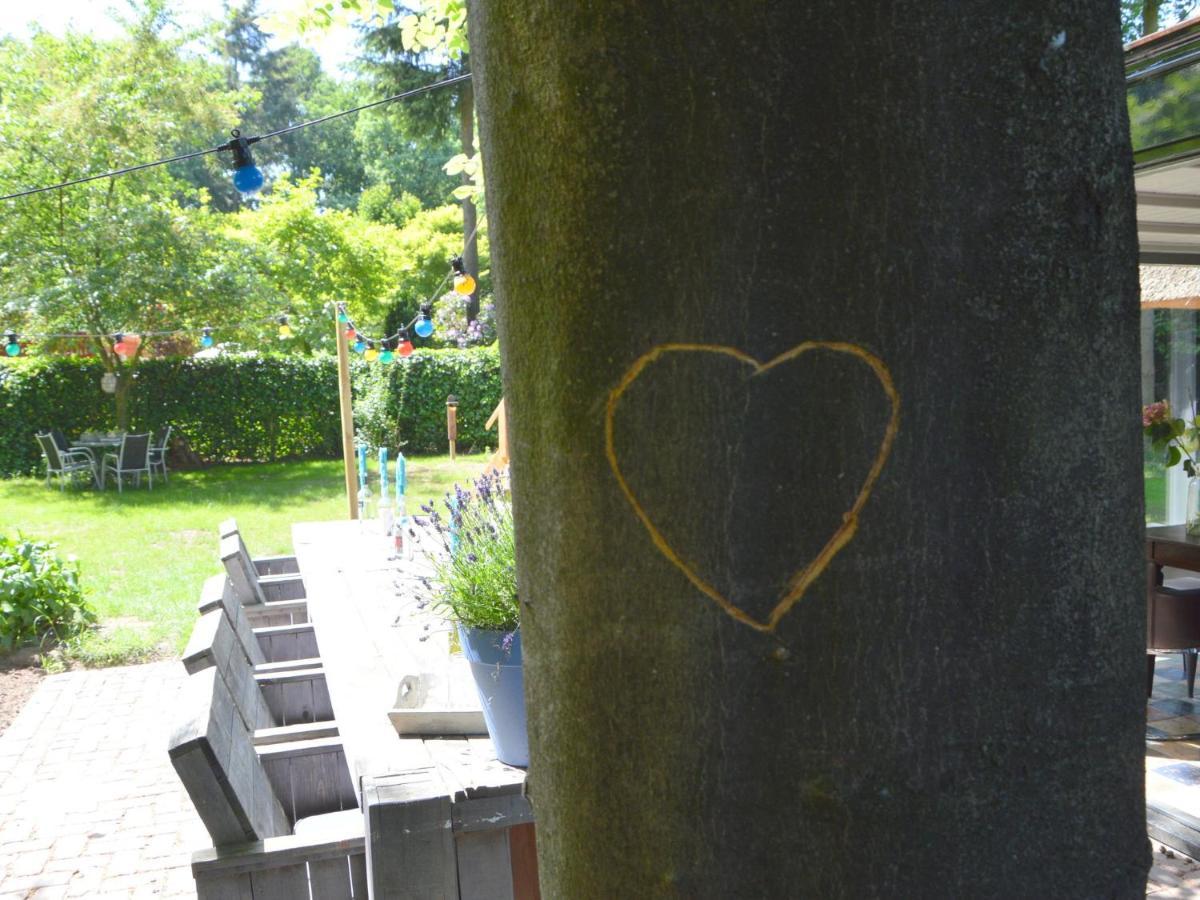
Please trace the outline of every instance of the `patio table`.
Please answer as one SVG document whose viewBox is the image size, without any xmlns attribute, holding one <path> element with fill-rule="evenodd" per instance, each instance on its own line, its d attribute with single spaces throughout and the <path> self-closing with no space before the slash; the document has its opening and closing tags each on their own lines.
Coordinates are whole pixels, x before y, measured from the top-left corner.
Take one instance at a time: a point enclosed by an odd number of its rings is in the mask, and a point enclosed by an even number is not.
<svg viewBox="0 0 1200 900">
<path fill-rule="evenodd" d="M 94 434 L 90 435 L 82 435 L 72 443 L 72 446 L 80 446 L 86 448 L 91 453 L 95 482 L 100 489 L 104 489 L 103 457 L 105 453 L 119 448 L 123 439 L 121 435 L 109 435 Z"/>
<path fill-rule="evenodd" d="M 365 817 L 368 881 L 375 897 L 469 896 L 510 897 L 536 896 L 537 875 L 532 810 L 524 792 L 525 772 L 497 761 L 489 739 L 470 735 L 481 721 L 467 667 L 450 661 L 445 626 L 415 602 L 414 589 L 423 573 L 421 563 L 396 559 L 376 522 L 341 521 L 295 524 L 293 530 L 294 546 L 347 764 Z M 431 695 L 432 710 L 406 708 L 405 692 L 418 689 Z"/>
</svg>

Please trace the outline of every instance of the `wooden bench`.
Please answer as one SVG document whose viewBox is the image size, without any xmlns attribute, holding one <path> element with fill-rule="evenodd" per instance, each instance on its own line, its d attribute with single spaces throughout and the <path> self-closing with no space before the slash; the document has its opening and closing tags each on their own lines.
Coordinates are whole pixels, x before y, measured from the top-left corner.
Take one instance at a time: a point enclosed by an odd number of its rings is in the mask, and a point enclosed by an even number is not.
<svg viewBox="0 0 1200 900">
<path fill-rule="evenodd" d="M 254 568 L 260 576 L 267 575 L 278 575 L 297 574 L 299 570 L 297 559 L 294 555 L 280 555 L 276 556 L 252 558 L 251 562 Z M 241 538 L 240 533 L 236 520 L 231 517 L 220 523 L 218 531 L 220 540 L 232 535 L 237 537 L 242 551 L 249 559 L 249 554 Z"/>
<path fill-rule="evenodd" d="M 248 729 L 257 729 L 333 720 L 333 710 L 324 672 L 317 659 L 279 663 L 257 662 L 247 651 L 247 640 L 222 609 L 214 609 L 199 617 L 183 655 L 183 663 L 189 674 L 215 667 L 227 684 Z M 258 642 L 251 636 L 248 644 L 253 647 Z"/>
<path fill-rule="evenodd" d="M 233 587 L 235 596 L 243 605 L 265 609 L 267 604 L 275 602 L 303 600 L 306 596 L 304 582 L 299 574 L 260 575 L 241 542 L 240 536 L 234 534 L 222 537 L 220 541 L 220 556 L 227 575 Z"/>
<path fill-rule="evenodd" d="M 363 824 L 340 743 L 332 739 L 285 742 L 257 748 L 227 685 L 215 666 L 190 675 L 182 691 L 183 717 L 168 743 L 170 758 L 215 846 L 194 854 L 192 865 L 199 900 L 222 898 L 312 898 L 316 900 L 346 900 L 367 897 Z"/>
</svg>

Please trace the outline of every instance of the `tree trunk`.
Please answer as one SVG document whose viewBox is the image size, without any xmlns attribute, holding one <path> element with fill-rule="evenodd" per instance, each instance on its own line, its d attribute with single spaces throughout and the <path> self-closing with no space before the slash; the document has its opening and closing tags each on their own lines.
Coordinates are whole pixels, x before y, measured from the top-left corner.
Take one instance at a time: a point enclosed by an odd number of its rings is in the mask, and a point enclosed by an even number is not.
<svg viewBox="0 0 1200 900">
<path fill-rule="evenodd" d="M 972 4 L 952 16 L 926 3 L 815 2 L 563 4 L 542 0 L 469 3 L 513 458 L 512 467 L 542 894 L 549 897 L 744 896 L 1142 896 L 1149 858 L 1143 806 L 1144 618 L 1136 237 L 1118 16 L 1113 3 Z"/>
<path fill-rule="evenodd" d="M 1159 0 L 1144 0 L 1143 9 L 1143 36 L 1149 35 L 1158 31 L 1160 27 L 1159 22 Z"/>
<path fill-rule="evenodd" d="M 463 222 L 465 243 L 463 257 L 465 269 L 478 279 L 479 272 L 478 239 L 476 234 L 477 220 L 477 209 L 471 196 L 462 199 Z M 458 107 L 459 115 L 460 140 L 463 154 L 474 156 L 474 93 L 472 84 L 469 80 L 460 86 Z M 467 321 L 476 319 L 479 311 L 478 291 L 471 293 L 467 310 Z M 471 184 L 471 179 L 465 172 L 461 179 L 464 185 Z"/>
<path fill-rule="evenodd" d="M 134 382 L 131 372 L 121 366 L 117 366 L 113 373 L 117 376 L 116 388 L 114 394 L 114 406 L 116 425 L 117 430 L 123 432 L 128 431 L 130 422 L 129 396 L 133 387 Z"/>
</svg>

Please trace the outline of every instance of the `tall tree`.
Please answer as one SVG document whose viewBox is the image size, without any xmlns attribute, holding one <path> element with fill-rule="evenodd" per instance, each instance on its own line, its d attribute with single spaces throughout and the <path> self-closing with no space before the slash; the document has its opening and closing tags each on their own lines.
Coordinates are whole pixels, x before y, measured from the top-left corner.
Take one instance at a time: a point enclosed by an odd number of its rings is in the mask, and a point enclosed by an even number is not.
<svg viewBox="0 0 1200 900">
<path fill-rule="evenodd" d="M 1122 0 L 1121 7 L 1122 32 L 1125 41 L 1131 41 L 1143 36 L 1151 34 L 1165 27 L 1188 18 L 1197 10 L 1197 0 Z"/>
<path fill-rule="evenodd" d="M 118 354 L 116 334 L 201 326 L 233 298 L 253 309 L 255 295 L 245 250 L 222 237 L 214 220 L 200 209 L 196 191 L 172 177 L 164 167 L 10 201 L 0 222 L 0 272 L 6 285 L 5 312 L 37 331 L 89 333 L 88 346 L 118 378 L 116 416 L 119 427 L 128 426 L 128 394 L 137 362 L 154 346 L 155 338 L 147 335 L 131 354 Z M 214 131 L 217 123 L 228 117 L 237 95 L 222 90 L 222 75 L 218 68 L 183 52 L 182 40 L 164 37 L 170 20 L 163 2 L 147 2 L 122 39 L 102 42 L 73 32 L 61 38 L 42 32 L 27 43 L 9 39 L 0 48 L 0 88 L 5 114 L 0 120 L 0 182 L 7 191 L 64 181 L 166 156 L 180 143 Z"/>
<path fill-rule="evenodd" d="M 884 14 L 866 0 L 733 4 L 564 4 L 550 0 L 471 1 L 472 60 L 480 111 L 509 418 L 535 806 L 543 896 L 1141 897 L 1149 858 L 1143 803 L 1144 618 L 1136 237 L 1118 15 L 1110 2 L 970 3 L 955 10 L 904 0 Z"/>
<path fill-rule="evenodd" d="M 395 93 L 471 71 L 466 36 L 466 12 L 463 0 L 429 0 L 417 9 L 401 6 L 380 25 L 367 31 L 364 43 L 364 69 L 372 74 L 383 93 Z M 428 139 L 439 140 L 449 131 L 456 134 L 461 154 L 469 158 L 475 156 L 475 114 L 474 89 L 471 81 L 465 81 L 450 91 L 440 91 L 407 102 L 400 115 Z M 473 273 L 479 273 L 477 231 L 478 215 L 470 175 L 460 171 L 463 190 L 459 192 L 465 239 L 463 255 L 466 268 Z M 477 291 L 471 298 L 468 314 L 472 319 L 479 312 Z"/>
</svg>

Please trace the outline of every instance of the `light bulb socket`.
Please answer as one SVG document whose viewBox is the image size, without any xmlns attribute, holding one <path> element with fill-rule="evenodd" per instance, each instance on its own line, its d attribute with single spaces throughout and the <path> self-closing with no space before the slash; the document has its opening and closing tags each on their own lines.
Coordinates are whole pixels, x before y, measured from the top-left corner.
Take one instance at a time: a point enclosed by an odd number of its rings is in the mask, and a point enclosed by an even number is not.
<svg viewBox="0 0 1200 900">
<path fill-rule="evenodd" d="M 466 274 L 465 264 L 462 256 L 460 255 L 452 258 L 450 262 L 454 274 L 459 275 Z"/>
<path fill-rule="evenodd" d="M 240 129 L 231 130 L 232 140 L 218 147 L 218 151 L 232 151 L 234 159 L 234 168 L 239 169 L 256 165 L 249 147 L 262 139 L 258 137 L 245 138 L 241 136 Z"/>
<path fill-rule="evenodd" d="M 419 311 L 420 318 L 430 318 L 432 309 L 431 304 L 427 302 L 420 304 Z"/>
<path fill-rule="evenodd" d="M 18 343 L 18 336 L 16 332 L 10 330 L 5 332 L 4 333 L 5 341 L 6 345 L 14 344 Z"/>
<path fill-rule="evenodd" d="M 114 345 L 125 341 L 125 335 L 122 333 L 115 333 L 113 336 L 113 341 Z"/>
<path fill-rule="evenodd" d="M 289 325 L 288 319 L 288 315 L 279 315 L 276 320 L 278 325 L 285 326 Z"/>
</svg>

